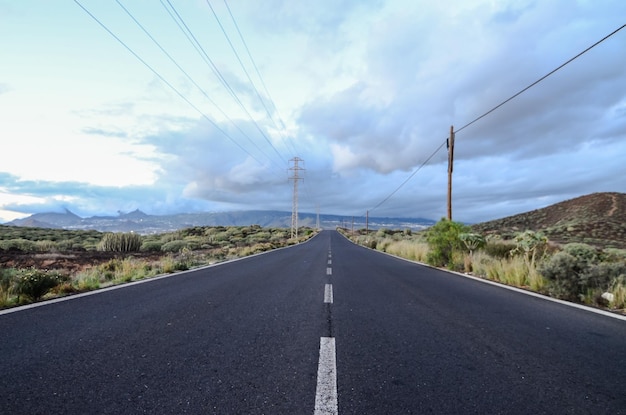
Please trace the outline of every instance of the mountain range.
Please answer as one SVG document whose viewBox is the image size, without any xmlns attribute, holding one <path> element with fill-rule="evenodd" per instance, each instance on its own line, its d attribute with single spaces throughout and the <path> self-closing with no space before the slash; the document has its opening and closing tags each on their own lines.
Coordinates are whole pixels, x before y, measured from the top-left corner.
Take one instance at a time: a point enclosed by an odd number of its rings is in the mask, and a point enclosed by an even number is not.
<svg viewBox="0 0 626 415">
<path fill-rule="evenodd" d="M 497 234 L 506 239 L 512 239 L 517 233 L 527 230 L 542 231 L 552 243 L 563 244 L 573 242 L 581 242 L 603 248 L 612 247 L 626 250 L 626 194 L 613 192 L 590 194 L 561 202 L 539 209 L 495 220 L 472 225 L 473 231 L 486 235 Z M 291 224 L 291 212 L 258 210 L 196 213 L 185 213 L 169 215 L 149 215 L 139 210 L 112 216 L 97 216 L 83 218 L 67 210 L 61 213 L 37 213 L 26 218 L 14 220 L 5 224 L 11 226 L 69 229 L 92 230 L 107 232 L 135 232 L 143 234 L 162 233 L 195 226 L 240 226 L 259 225 L 263 227 L 289 228 Z M 434 220 L 419 218 L 401 218 L 369 217 L 368 229 L 410 229 L 416 231 L 422 230 L 434 224 Z M 339 226 L 348 228 L 361 229 L 366 228 L 365 217 L 354 218 L 346 216 L 322 214 L 319 217 L 319 226 L 324 229 L 333 229 Z M 315 213 L 299 213 L 299 226 L 316 227 L 318 219 Z"/>
<path fill-rule="evenodd" d="M 96 230 L 106 232 L 135 232 L 143 234 L 162 233 L 195 226 L 241 226 L 258 225 L 266 227 L 291 228 L 291 212 L 258 210 L 194 213 L 186 213 L 167 215 L 150 215 L 138 210 L 113 216 L 95 216 L 83 218 L 66 209 L 63 213 L 50 212 L 44 213 L 37 213 L 25 218 L 13 220 L 4 225 L 12 226 L 87 230 Z M 422 230 L 436 223 L 430 219 L 371 217 L 368 223 L 370 229 L 384 228 Z M 365 218 L 356 218 L 337 215 L 319 214 L 319 226 L 324 229 L 333 229 L 339 226 L 358 229 L 366 227 Z M 317 227 L 318 216 L 312 213 L 298 213 L 298 226 Z"/>
</svg>

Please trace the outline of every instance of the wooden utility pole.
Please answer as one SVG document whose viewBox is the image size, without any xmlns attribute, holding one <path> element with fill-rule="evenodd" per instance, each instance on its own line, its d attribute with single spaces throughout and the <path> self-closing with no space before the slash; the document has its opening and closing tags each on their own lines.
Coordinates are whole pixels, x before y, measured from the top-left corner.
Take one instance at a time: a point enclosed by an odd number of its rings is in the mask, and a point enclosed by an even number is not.
<svg viewBox="0 0 626 415">
<path fill-rule="evenodd" d="M 368 235 L 369 231 L 368 227 L 369 217 L 369 211 L 366 211 L 366 236 Z"/>
<path fill-rule="evenodd" d="M 448 181 L 447 204 L 447 218 L 450 222 L 452 219 L 452 176 L 453 172 L 454 150 L 454 129 L 452 125 L 450 128 L 450 136 L 447 143 L 448 151 Z"/>
</svg>

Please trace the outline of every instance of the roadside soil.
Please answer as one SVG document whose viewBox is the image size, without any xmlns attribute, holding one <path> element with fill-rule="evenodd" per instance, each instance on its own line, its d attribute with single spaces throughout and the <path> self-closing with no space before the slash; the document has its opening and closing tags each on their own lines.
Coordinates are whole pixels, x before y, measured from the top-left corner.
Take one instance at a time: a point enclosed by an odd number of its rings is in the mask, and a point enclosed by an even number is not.
<svg viewBox="0 0 626 415">
<path fill-rule="evenodd" d="M 0 250 L 0 267 L 5 268 L 15 268 L 20 269 L 33 267 L 39 269 L 48 269 L 73 274 L 109 261 L 116 258 L 121 259 L 132 257 L 149 261 L 157 261 L 164 255 L 159 252 L 149 252 L 123 253 L 96 251 L 76 251 L 53 253 L 30 253 L 17 250 Z"/>
</svg>

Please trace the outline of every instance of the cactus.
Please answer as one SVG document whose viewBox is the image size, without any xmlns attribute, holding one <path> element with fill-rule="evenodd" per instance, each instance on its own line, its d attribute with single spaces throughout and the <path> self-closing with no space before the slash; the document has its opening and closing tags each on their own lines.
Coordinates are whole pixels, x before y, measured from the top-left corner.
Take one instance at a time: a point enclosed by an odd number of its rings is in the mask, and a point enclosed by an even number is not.
<svg viewBox="0 0 626 415">
<path fill-rule="evenodd" d="M 130 232 L 132 233 L 106 233 L 98 245 L 98 250 L 102 251 L 117 252 L 136 252 L 140 251 L 142 243 L 142 239 L 140 235 Z"/>
</svg>

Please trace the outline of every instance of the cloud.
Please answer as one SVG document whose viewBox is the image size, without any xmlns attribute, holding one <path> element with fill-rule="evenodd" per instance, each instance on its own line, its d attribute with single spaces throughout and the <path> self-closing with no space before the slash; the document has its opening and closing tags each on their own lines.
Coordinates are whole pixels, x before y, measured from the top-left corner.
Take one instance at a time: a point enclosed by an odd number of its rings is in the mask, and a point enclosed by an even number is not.
<svg viewBox="0 0 626 415">
<path fill-rule="evenodd" d="M 23 129 L 1 149 L 16 156 L 2 167 L 13 175 L 0 177 L 0 189 L 37 198 L 0 203 L 18 210 L 70 205 L 73 211 L 106 213 L 139 208 L 149 213 L 224 208 L 291 209 L 293 182 L 289 182 L 289 159 L 297 155 L 306 161 L 299 189 L 301 210 L 360 215 L 375 207 L 374 214 L 438 218 L 445 214 L 446 186 L 446 140 L 451 124 L 457 129 L 455 153 L 454 212 L 461 221 L 485 220 L 596 191 L 626 191 L 622 178 L 626 124 L 626 56 L 622 31 L 467 128 L 462 128 L 624 23 L 626 3 L 616 0 L 599 3 L 558 0 L 550 2 L 473 0 L 451 6 L 442 2 L 392 0 L 299 2 L 274 0 L 264 3 L 245 1 L 230 6 L 288 129 L 278 132 L 218 29 L 211 33 L 204 20 L 211 13 L 205 4 L 191 3 L 181 9 L 205 46 L 254 121 L 235 102 L 186 42 L 180 43 L 168 17 L 160 33 L 176 46 L 172 53 L 219 106 L 219 110 L 181 74 L 134 37 L 112 10 L 95 9 L 118 27 L 125 38 L 198 108 L 193 108 L 104 35 L 120 56 L 111 53 L 111 62 L 129 71 L 97 71 L 91 49 L 79 50 L 82 42 L 71 43 L 77 55 L 70 58 L 77 76 L 58 78 L 52 71 L 44 83 L 55 87 L 55 94 L 45 95 L 40 82 L 35 91 L 3 108 L 12 113 L 41 94 L 41 107 L 9 118 Z M 2 105 L 32 82 L 13 75 L 0 84 Z M 152 9 L 136 8 L 140 20 L 150 12 L 155 24 L 164 23 Z M 225 7 L 215 4 L 223 24 L 232 29 Z M 64 100 L 70 115 L 44 103 Z M 418 168 L 417 174 L 389 199 L 390 194 Z M 238 49 L 251 75 L 257 80 L 243 49 Z M 27 126 L 22 120 L 37 119 Z"/>
</svg>

